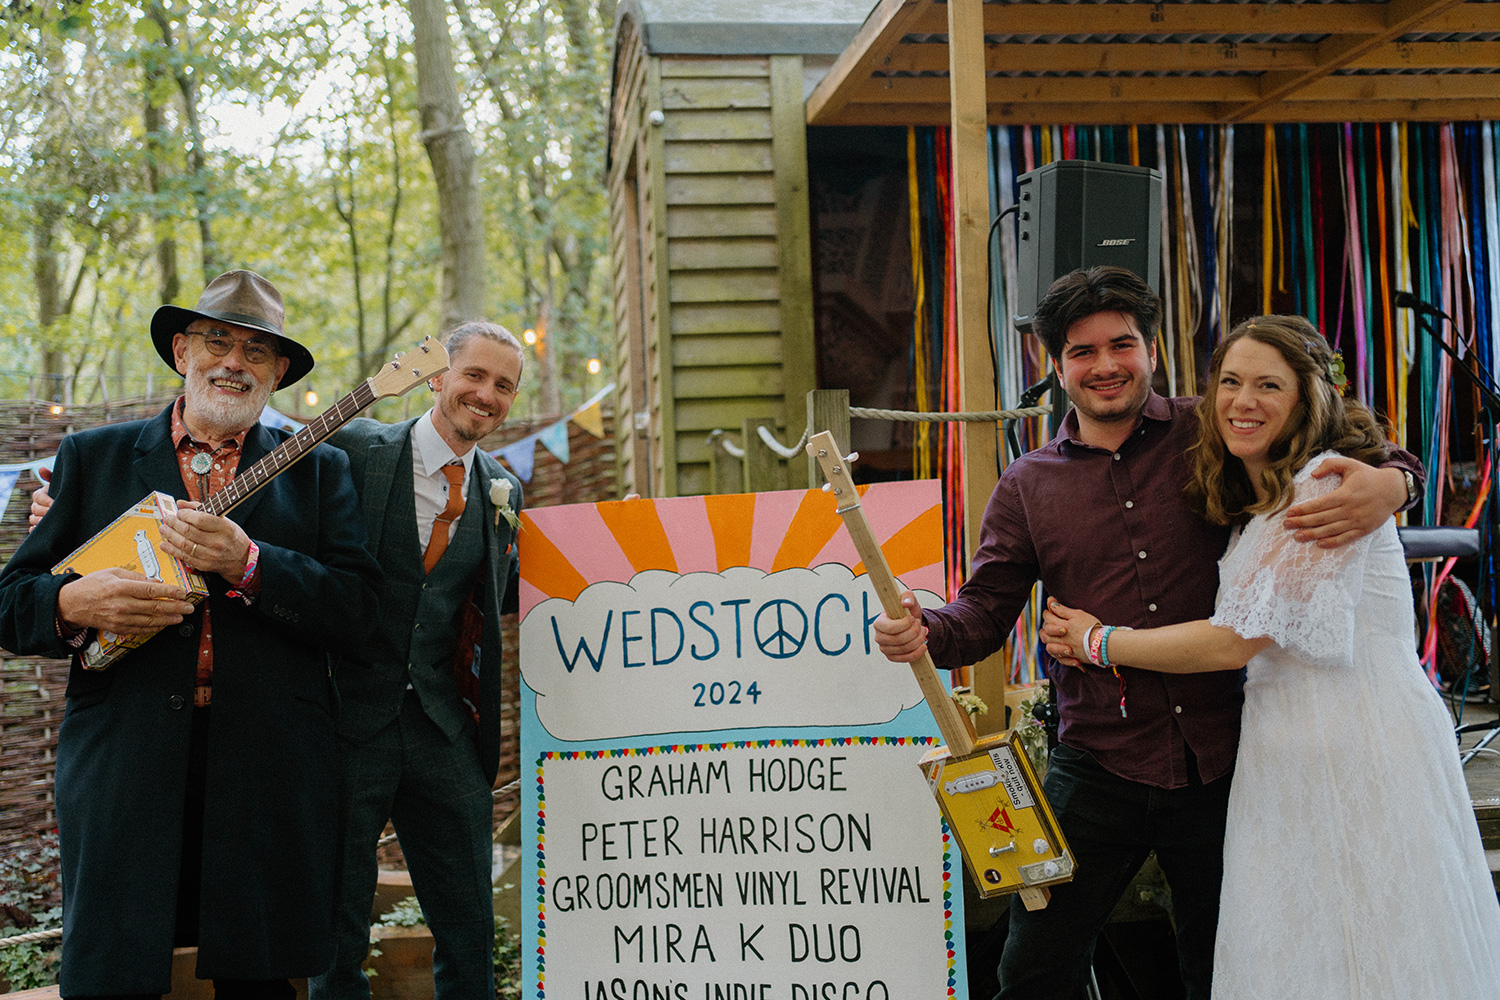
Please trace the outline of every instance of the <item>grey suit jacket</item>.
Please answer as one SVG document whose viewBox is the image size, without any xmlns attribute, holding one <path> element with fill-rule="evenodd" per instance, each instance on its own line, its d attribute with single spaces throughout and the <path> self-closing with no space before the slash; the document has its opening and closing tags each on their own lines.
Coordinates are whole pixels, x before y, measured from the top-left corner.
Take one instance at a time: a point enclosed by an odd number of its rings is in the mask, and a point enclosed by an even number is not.
<svg viewBox="0 0 1500 1000">
<path fill-rule="evenodd" d="M 485 554 L 472 596 L 483 617 L 479 672 L 479 753 L 486 776 L 492 783 L 498 770 L 500 746 L 501 654 L 500 616 L 503 610 L 515 610 L 518 567 L 514 530 L 503 517 L 496 522 L 493 506 L 488 502 L 490 481 L 504 477 L 512 483 L 512 507 L 521 509 L 521 484 L 489 455 L 481 451 L 477 453 L 470 479 L 485 499 L 482 523 Z M 415 419 L 389 425 L 359 417 L 337 432 L 328 442 L 348 454 L 354 483 L 361 502 L 371 551 L 378 552 L 395 507 L 390 502 L 396 490 L 412 491 L 412 467 L 399 461 Z M 407 680 L 404 662 L 349 663 L 346 659 L 338 671 L 338 686 L 346 717 L 353 718 L 379 710 L 378 706 L 398 704 Z M 455 598 L 454 615 L 462 611 L 461 601 Z M 345 735 L 358 736 L 341 727 Z"/>
</svg>

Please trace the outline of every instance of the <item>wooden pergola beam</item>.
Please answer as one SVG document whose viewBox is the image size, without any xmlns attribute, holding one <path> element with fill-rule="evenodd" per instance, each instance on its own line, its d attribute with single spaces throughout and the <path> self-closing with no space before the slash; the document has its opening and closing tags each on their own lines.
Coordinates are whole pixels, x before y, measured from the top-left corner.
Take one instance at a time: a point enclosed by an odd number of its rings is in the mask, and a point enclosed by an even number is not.
<svg viewBox="0 0 1500 1000">
<path fill-rule="evenodd" d="M 834 117 L 845 107 L 853 93 L 868 79 L 874 70 L 899 43 L 923 8 L 923 0 L 880 0 L 852 41 L 842 52 L 823 80 L 819 83 L 807 100 L 807 121 L 812 125 L 822 118 Z"/>
<path fill-rule="evenodd" d="M 985 82 L 987 104 L 1077 104 L 1084 103 L 1189 105 L 1206 109 L 1215 104 L 1239 104 L 1259 97 L 1258 77 L 1248 74 L 1205 77 L 1185 76 L 1161 77 L 988 77 Z M 1359 74 L 1327 76 L 1288 96 L 1290 102 L 1347 100 L 1352 101 L 1480 100 L 1500 97 L 1500 87 L 1494 74 L 1404 75 Z M 867 103 L 898 109 L 903 105 L 943 105 L 950 89 L 947 78 L 926 77 L 901 81 L 901 86 L 889 89 L 874 87 L 854 96 L 849 109 Z"/>
<path fill-rule="evenodd" d="M 1185 35 L 1192 34 L 1297 36 L 1302 35 L 1387 35 L 1390 25 L 1383 4 L 1250 4 L 1201 2 L 1151 4 L 985 3 L 985 35 Z M 1467 2 L 1423 20 L 1419 30 L 1434 33 L 1475 33 L 1500 31 L 1500 11 L 1495 3 Z M 909 30 L 912 34 L 945 34 L 945 17 L 939 5 L 928 6 Z"/>
<path fill-rule="evenodd" d="M 1500 99 L 1465 98 L 1452 100 L 1374 100 L 1351 102 L 1344 100 L 1296 100 L 1268 107 L 1246 121 L 1262 123 L 1306 122 L 1467 121 L 1478 120 L 1500 120 Z M 1230 105 L 1150 102 L 1036 104 L 1021 102 L 1012 104 L 992 104 L 988 109 L 989 125 L 1053 125 L 1063 123 L 1088 126 L 1101 125 L 1199 124 L 1219 120 Z M 851 104 L 836 122 L 840 125 L 948 125 L 950 111 L 946 102 L 929 104 Z"/>
<path fill-rule="evenodd" d="M 1333 36 L 1319 44 L 1317 66 L 1305 71 L 1289 73 L 1268 73 L 1262 80 L 1262 94 L 1259 99 L 1233 111 L 1226 120 L 1232 122 L 1252 120 L 1270 105 L 1283 101 L 1296 91 L 1351 63 L 1383 44 L 1424 28 L 1426 22 L 1451 9 L 1462 5 L 1463 0 L 1391 0 L 1382 6 L 1386 24 L 1382 32 L 1367 36 Z"/>
</svg>

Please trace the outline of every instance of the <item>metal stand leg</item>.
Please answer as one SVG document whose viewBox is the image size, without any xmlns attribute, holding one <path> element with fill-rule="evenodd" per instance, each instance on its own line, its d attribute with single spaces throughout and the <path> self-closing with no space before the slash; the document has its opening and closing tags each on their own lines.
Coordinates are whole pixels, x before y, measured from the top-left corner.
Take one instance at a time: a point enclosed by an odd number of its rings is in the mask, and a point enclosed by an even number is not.
<svg viewBox="0 0 1500 1000">
<path fill-rule="evenodd" d="M 1492 742 L 1500 737 L 1500 719 L 1491 722 L 1461 727 L 1456 731 L 1456 735 L 1461 735 L 1467 732 L 1476 732 L 1488 730 L 1488 734 L 1474 746 L 1460 755 L 1461 765 L 1465 766 Z"/>
<path fill-rule="evenodd" d="M 1087 1000 L 1102 1000 L 1102 995 L 1099 988 L 1097 978 L 1092 964 L 1089 971 L 1089 982 L 1086 988 L 1086 994 Z"/>
</svg>

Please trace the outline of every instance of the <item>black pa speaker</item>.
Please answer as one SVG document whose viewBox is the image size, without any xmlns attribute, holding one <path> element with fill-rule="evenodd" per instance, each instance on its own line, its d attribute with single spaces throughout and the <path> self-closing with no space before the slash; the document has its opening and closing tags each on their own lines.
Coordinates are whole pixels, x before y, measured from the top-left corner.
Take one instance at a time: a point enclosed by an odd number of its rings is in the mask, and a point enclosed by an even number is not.
<svg viewBox="0 0 1500 1000">
<path fill-rule="evenodd" d="M 1062 160 L 1018 176 L 1018 286 L 1015 297 L 1014 320 L 1018 328 L 1028 332 L 1037 303 L 1057 278 L 1079 269 L 1109 264 L 1127 268 L 1147 281 L 1154 292 L 1160 293 L 1162 174 L 1149 168 L 1081 160 Z"/>
</svg>

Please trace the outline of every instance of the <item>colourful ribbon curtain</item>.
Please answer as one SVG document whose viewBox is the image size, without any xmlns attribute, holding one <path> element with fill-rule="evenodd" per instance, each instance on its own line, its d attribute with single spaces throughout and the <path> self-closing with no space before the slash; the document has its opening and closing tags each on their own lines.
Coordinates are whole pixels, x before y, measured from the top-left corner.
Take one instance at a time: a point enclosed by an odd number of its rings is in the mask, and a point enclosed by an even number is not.
<svg viewBox="0 0 1500 1000">
<path fill-rule="evenodd" d="M 1473 392 L 1419 326 L 1411 310 L 1393 308 L 1394 293 L 1407 289 L 1454 317 L 1436 324 L 1447 343 L 1473 364 L 1493 372 L 1500 347 L 1500 131 L 1493 123 L 1347 123 L 1234 129 L 1228 126 L 1022 126 L 991 129 L 992 211 L 1014 204 L 1016 176 L 1058 159 L 1072 157 L 1148 166 L 1163 172 L 1161 292 L 1165 319 L 1158 343 L 1164 386 L 1172 394 L 1194 394 L 1213 346 L 1233 324 L 1259 312 L 1291 312 L 1307 316 L 1345 353 L 1351 394 L 1386 416 L 1393 440 L 1420 455 L 1429 470 L 1426 520 L 1449 501 L 1451 480 L 1469 512 L 1489 457 L 1489 437 L 1474 432 L 1479 406 Z M 947 130 L 919 128 L 908 132 L 912 267 L 917 306 L 913 330 L 913 376 L 920 408 L 952 408 L 958 400 Z M 992 246 L 992 313 L 1001 404 L 1009 406 L 1048 369 L 1040 345 L 1011 328 L 1009 296 L 1017 278 L 1012 224 L 1002 223 Z M 949 566 L 957 567 L 962 543 L 956 431 L 918 430 L 914 464 L 919 474 L 944 477 Z M 1019 428 L 1023 449 L 1035 448 L 1055 432 L 1055 420 L 1038 420 Z M 1019 662 L 1036 657 L 1035 643 L 1025 636 L 1014 652 Z"/>
</svg>

